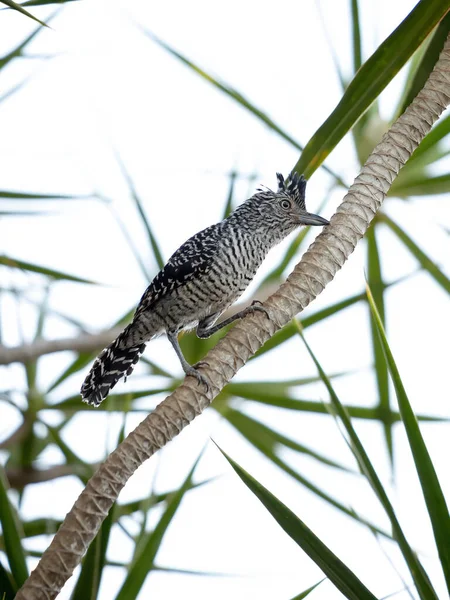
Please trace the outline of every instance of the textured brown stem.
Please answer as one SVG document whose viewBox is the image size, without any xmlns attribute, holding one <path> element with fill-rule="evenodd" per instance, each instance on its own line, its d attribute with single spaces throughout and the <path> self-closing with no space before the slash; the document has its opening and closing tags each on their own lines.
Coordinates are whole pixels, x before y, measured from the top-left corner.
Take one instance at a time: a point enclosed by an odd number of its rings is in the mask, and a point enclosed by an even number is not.
<svg viewBox="0 0 450 600">
<path fill-rule="evenodd" d="M 82 465 L 61 464 L 63 465 L 56 465 L 47 469 L 36 469 L 32 467 L 24 468 L 10 468 L 6 469 L 6 476 L 11 488 L 19 489 L 21 490 L 30 484 L 45 482 L 69 475 L 86 475 L 87 469 Z"/>
<path fill-rule="evenodd" d="M 87 352 L 93 352 L 106 346 L 123 330 L 123 327 L 116 327 L 95 335 L 87 334 L 82 334 L 74 338 L 66 338 L 51 340 L 40 340 L 32 343 L 14 347 L 8 347 L 0 345 L 0 365 L 5 365 L 17 362 L 24 363 L 38 358 L 44 355 L 64 351 Z"/>
<path fill-rule="evenodd" d="M 149 415 L 107 459 L 90 481 L 78 499 L 33 573 L 16 596 L 16 600 L 38 600 L 55 598 L 80 561 L 122 488 L 133 473 L 142 463 L 174 437 L 206 408 L 223 387 L 257 350 L 277 331 L 308 305 L 324 288 L 343 265 L 365 232 L 399 171 L 450 101 L 450 38 L 448 38 L 437 64 L 423 89 L 374 150 L 343 200 L 331 222 L 315 240 L 287 280 L 264 304 L 270 315 L 270 319 L 258 312 L 240 322 L 205 357 L 209 366 L 202 368 L 202 374 L 211 382 L 209 395 L 191 376 Z"/>
</svg>

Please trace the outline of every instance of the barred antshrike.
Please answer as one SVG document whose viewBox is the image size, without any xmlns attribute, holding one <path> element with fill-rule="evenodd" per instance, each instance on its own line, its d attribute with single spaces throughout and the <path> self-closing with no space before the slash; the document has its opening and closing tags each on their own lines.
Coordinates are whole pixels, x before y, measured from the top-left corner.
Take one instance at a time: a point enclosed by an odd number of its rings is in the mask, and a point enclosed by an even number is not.
<svg viewBox="0 0 450 600">
<path fill-rule="evenodd" d="M 99 355 L 85 380 L 81 389 L 82 400 L 97 407 L 121 377 L 131 374 L 148 341 L 165 332 L 175 351 L 186 374 L 194 377 L 208 388 L 207 380 L 183 356 L 177 338 L 179 331 L 196 328 L 197 337 L 206 338 L 232 322 L 258 310 L 266 312 L 264 308 L 255 303 L 220 323 L 215 325 L 218 318 L 246 289 L 270 249 L 301 225 L 328 225 L 328 220 L 307 212 L 305 205 L 306 179 L 293 172 L 285 182 L 282 175 L 277 173 L 278 190 L 262 189 L 241 205 L 226 219 L 203 230 L 192 237 L 173 254 L 166 265 L 156 276 L 142 297 L 131 324 Z"/>
</svg>

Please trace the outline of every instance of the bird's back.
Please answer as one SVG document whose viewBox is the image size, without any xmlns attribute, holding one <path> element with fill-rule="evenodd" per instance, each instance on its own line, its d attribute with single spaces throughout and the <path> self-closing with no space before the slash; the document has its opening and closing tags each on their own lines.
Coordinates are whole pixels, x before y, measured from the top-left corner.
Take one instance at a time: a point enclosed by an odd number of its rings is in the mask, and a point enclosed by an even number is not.
<svg viewBox="0 0 450 600">
<path fill-rule="evenodd" d="M 154 279 L 144 294 L 136 311 L 135 320 L 158 320 L 158 329 L 177 331 L 194 327 L 199 321 L 212 314 L 221 313 L 239 297 L 249 284 L 263 260 L 268 250 L 263 243 L 258 243 L 251 231 L 245 230 L 236 219 L 230 218 L 209 227 L 194 235 L 177 250 Z"/>
</svg>

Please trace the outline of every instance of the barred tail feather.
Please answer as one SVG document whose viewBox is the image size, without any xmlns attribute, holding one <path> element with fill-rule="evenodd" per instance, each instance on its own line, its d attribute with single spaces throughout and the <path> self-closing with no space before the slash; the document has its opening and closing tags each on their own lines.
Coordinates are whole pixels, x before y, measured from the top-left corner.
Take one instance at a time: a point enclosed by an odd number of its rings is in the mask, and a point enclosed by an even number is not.
<svg viewBox="0 0 450 600">
<path fill-rule="evenodd" d="M 96 359 L 81 388 L 81 392 L 82 400 L 91 405 L 98 407 L 102 401 L 106 398 L 110 391 L 121 378 L 131 375 L 135 365 L 138 361 L 145 348 L 144 343 L 134 345 L 127 347 L 127 340 L 129 331 L 127 327 L 110 345 L 106 347 Z"/>
</svg>

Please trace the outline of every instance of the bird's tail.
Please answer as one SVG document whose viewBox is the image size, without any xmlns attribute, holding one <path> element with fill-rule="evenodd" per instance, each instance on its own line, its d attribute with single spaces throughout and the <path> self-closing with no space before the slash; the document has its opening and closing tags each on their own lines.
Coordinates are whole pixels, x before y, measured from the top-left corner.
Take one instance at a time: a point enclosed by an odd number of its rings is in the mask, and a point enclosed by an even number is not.
<svg viewBox="0 0 450 600">
<path fill-rule="evenodd" d="M 106 397 L 121 377 L 131 375 L 135 365 L 138 361 L 145 348 L 145 343 L 130 345 L 129 325 L 110 345 L 106 347 L 96 359 L 81 388 L 81 395 L 84 402 L 97 407 Z"/>
</svg>

